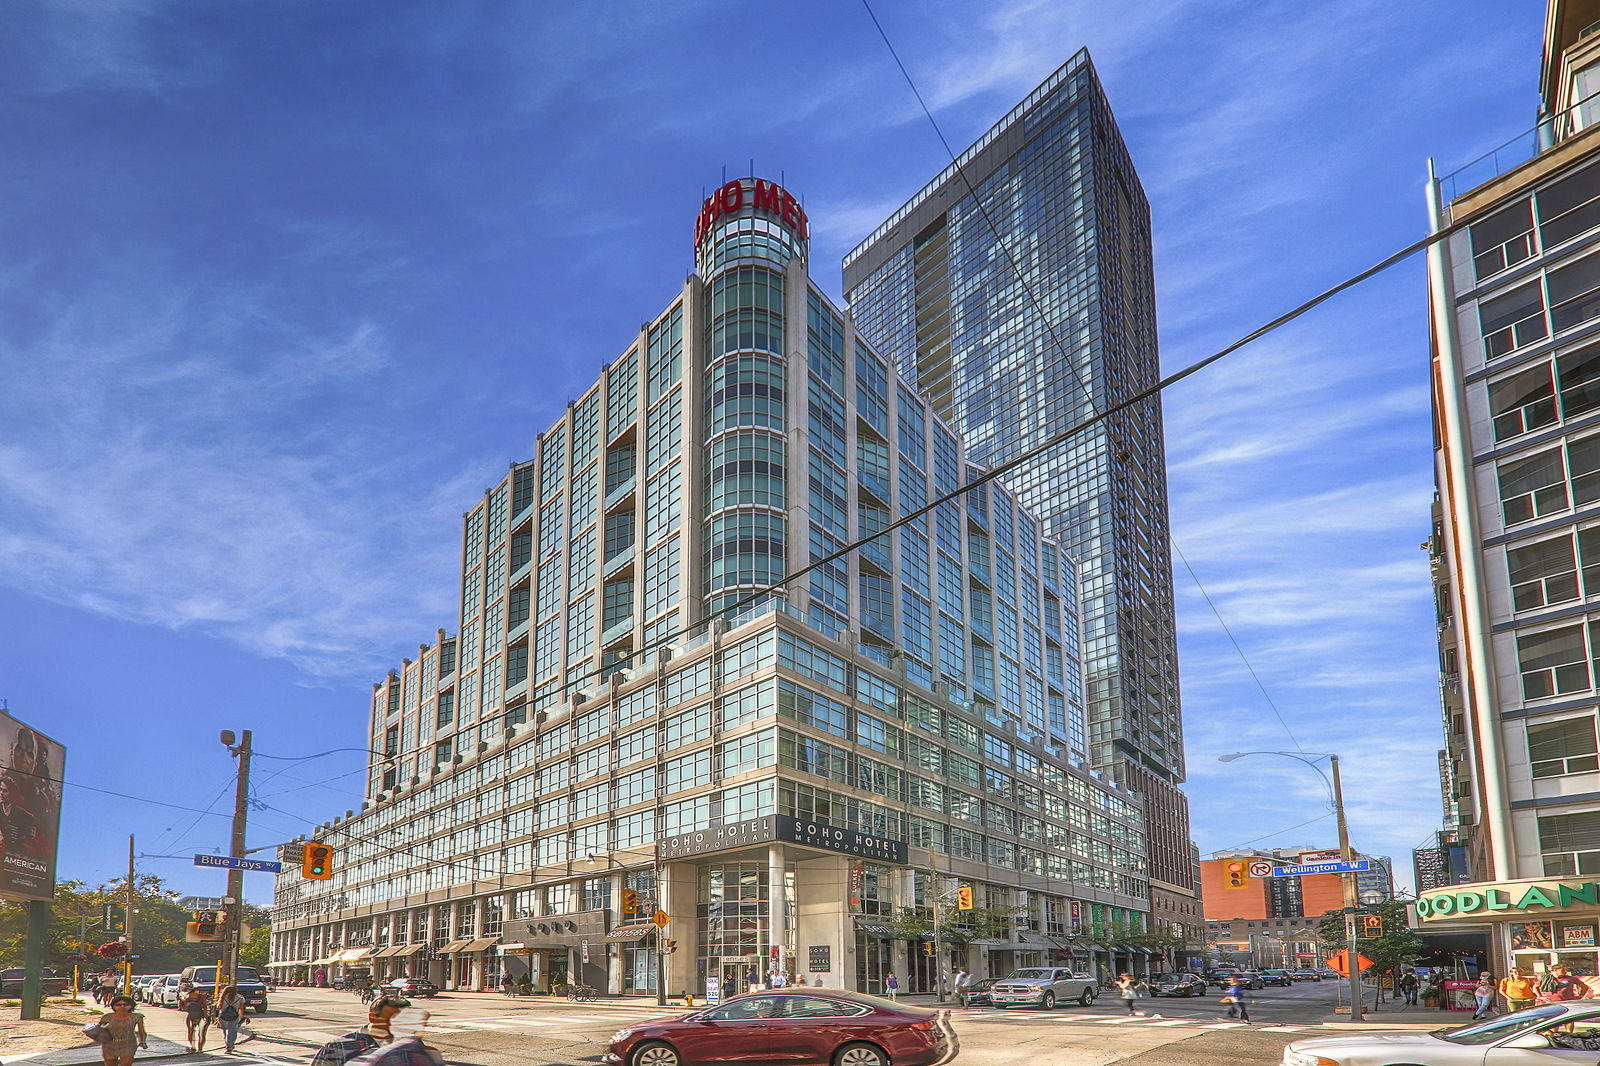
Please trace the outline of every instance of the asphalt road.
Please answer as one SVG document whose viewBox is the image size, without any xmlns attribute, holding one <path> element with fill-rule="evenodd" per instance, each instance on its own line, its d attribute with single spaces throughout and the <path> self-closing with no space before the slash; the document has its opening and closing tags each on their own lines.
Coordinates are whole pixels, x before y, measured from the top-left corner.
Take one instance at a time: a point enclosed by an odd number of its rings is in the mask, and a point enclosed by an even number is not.
<svg viewBox="0 0 1600 1066">
<path fill-rule="evenodd" d="M 1053 1010 L 977 1008 L 953 1013 L 963 1047 L 956 1066 L 1102 1066 L 1114 1063 L 1141 1066 L 1267 1066 L 1278 1063 L 1283 1045 L 1294 1038 L 1327 1032 L 1320 1023 L 1332 1013 L 1334 985 L 1312 983 L 1252 992 L 1252 1026 L 1225 1019 L 1217 993 L 1194 999 L 1140 999 L 1138 1016 L 1127 1017 L 1120 999 L 1102 998 L 1093 1007 L 1067 1007 Z M 451 1063 L 466 1066 L 591 1066 L 600 1062 L 611 1034 L 630 1023 L 684 1010 L 625 1000 L 580 1005 L 542 998 L 509 1000 L 497 994 L 446 993 L 419 1003 L 431 1012 L 427 1039 Z M 351 994 L 329 990 L 287 989 L 274 994 L 270 1013 L 249 1018 L 253 1037 L 240 1045 L 248 1059 L 272 1066 L 303 1066 L 322 1043 L 363 1023 L 365 1010 Z M 146 1007 L 153 1033 L 172 1029 L 182 1042 L 182 1025 L 175 1011 Z M 231 1061 L 188 1055 L 169 1064 Z"/>
</svg>

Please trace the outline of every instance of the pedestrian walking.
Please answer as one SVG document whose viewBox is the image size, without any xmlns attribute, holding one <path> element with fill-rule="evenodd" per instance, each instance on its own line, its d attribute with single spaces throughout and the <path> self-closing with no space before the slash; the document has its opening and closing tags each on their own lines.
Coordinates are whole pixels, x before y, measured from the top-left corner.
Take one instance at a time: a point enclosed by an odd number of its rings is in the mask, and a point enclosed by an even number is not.
<svg viewBox="0 0 1600 1066">
<path fill-rule="evenodd" d="M 1534 980 L 1530 975 L 1525 975 L 1519 967 L 1512 967 L 1508 972 L 1508 976 L 1500 981 L 1498 987 L 1499 993 L 1506 1000 L 1508 1012 L 1515 1012 L 1532 1007 L 1537 994 Z"/>
<path fill-rule="evenodd" d="M 774 970 L 770 975 L 770 986 L 774 989 L 780 989 L 786 987 L 788 983 L 786 974 L 779 970 Z"/>
<path fill-rule="evenodd" d="M 899 989 L 899 978 L 891 971 L 887 973 L 884 982 L 884 987 L 888 998 L 892 1001 L 897 1001 Z"/>
<path fill-rule="evenodd" d="M 1141 988 L 1148 992 L 1148 986 L 1140 980 L 1127 973 L 1123 973 L 1115 980 L 1121 997 L 1125 1003 L 1130 1016 L 1137 1015 L 1136 1000 Z"/>
<path fill-rule="evenodd" d="M 111 998 L 110 1006 L 111 1010 L 100 1018 L 99 1023 L 105 1034 L 99 1041 L 104 1066 L 131 1066 L 135 1056 L 135 1044 L 140 1049 L 148 1049 L 144 1015 L 134 1010 L 135 1002 L 128 996 L 116 995 Z"/>
<path fill-rule="evenodd" d="M 96 999 L 101 1005 L 109 1007 L 116 994 L 117 979 L 114 970 L 108 970 L 99 976 L 96 988 Z"/>
<path fill-rule="evenodd" d="M 205 994 L 192 988 L 189 995 L 180 1002 L 186 1021 L 188 1046 L 190 1050 L 203 1052 L 210 1022 L 209 1011 L 210 1005 Z"/>
<path fill-rule="evenodd" d="M 1403 1002 L 1407 1005 L 1417 1005 L 1421 983 L 1414 969 L 1407 969 L 1399 980 L 1398 984 L 1403 996 Z"/>
<path fill-rule="evenodd" d="M 753 969 L 747 971 L 745 975 L 746 991 L 751 992 L 757 991 L 760 987 L 760 975 Z"/>
<path fill-rule="evenodd" d="M 226 1054 L 236 1054 L 235 1050 L 239 1029 L 244 1020 L 245 1000 L 234 985 L 228 985 L 222 991 L 217 1002 L 216 1021 L 224 1036 Z"/>
<path fill-rule="evenodd" d="M 434 1049 L 423 1043 L 422 1037 L 429 1017 L 429 1013 L 412 1007 L 401 1011 L 390 1020 L 389 1025 L 392 1040 L 349 1060 L 352 1066 L 445 1066 L 442 1056 Z"/>
<path fill-rule="evenodd" d="M 962 1008 L 966 1008 L 968 1004 L 968 997 L 972 981 L 972 974 L 964 967 L 959 967 L 954 978 L 954 988 L 956 999 Z"/>
<path fill-rule="evenodd" d="M 367 1025 L 323 1045 L 315 1054 L 310 1066 L 339 1066 L 392 1040 L 391 1023 L 393 1018 L 411 1005 L 403 998 L 382 996 L 368 1007 Z"/>
<path fill-rule="evenodd" d="M 1226 1015 L 1229 1019 L 1238 1018 L 1249 1025 L 1250 1021 L 1244 990 L 1236 978 L 1231 978 L 1221 1001 L 1229 1006 Z"/>
<path fill-rule="evenodd" d="M 1565 965 L 1557 964 L 1552 967 L 1538 985 L 1540 1002 L 1560 1002 L 1588 998 L 1594 995 L 1589 987 L 1578 978 L 1570 974 Z"/>
<path fill-rule="evenodd" d="M 1475 1006 L 1473 1019 L 1480 1020 L 1488 1017 L 1491 1011 L 1495 993 L 1495 986 L 1489 973 L 1485 972 L 1480 974 L 1473 991 Z"/>
</svg>

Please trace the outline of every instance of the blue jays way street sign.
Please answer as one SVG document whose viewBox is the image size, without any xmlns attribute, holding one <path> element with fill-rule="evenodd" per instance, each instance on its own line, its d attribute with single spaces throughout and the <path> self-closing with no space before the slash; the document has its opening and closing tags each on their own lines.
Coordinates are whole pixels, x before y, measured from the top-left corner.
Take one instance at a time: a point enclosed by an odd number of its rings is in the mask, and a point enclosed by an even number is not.
<svg viewBox="0 0 1600 1066">
<path fill-rule="evenodd" d="M 271 861 L 211 855 L 194 855 L 194 865 L 202 867 L 224 868 L 277 873 L 281 871 L 281 863 Z"/>
</svg>

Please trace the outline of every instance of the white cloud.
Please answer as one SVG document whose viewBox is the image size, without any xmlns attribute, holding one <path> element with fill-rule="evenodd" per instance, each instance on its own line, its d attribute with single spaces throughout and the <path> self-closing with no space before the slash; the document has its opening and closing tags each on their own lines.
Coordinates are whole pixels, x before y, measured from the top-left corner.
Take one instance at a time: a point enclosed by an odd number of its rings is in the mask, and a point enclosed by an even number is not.
<svg viewBox="0 0 1600 1066">
<path fill-rule="evenodd" d="M 387 404 L 372 403 L 374 418 L 343 412 L 321 425 L 305 419 L 305 408 L 348 394 L 371 396 L 386 388 L 377 375 L 391 370 L 386 333 L 371 321 L 352 320 L 330 336 L 262 321 L 260 297 L 123 277 L 88 287 L 81 300 L 63 307 L 50 331 L 30 340 L 12 336 L 0 341 L 0 364 L 11 368 L 12 431 L 0 450 L 0 508 L 9 516 L 0 537 L 0 570 L 27 591 L 120 619 L 216 634 L 268 657 L 289 658 L 310 675 L 347 675 L 418 639 L 411 620 L 422 614 L 448 625 L 454 613 L 451 580 L 455 517 L 481 484 L 482 473 L 453 476 L 395 456 L 380 429 Z"/>
</svg>

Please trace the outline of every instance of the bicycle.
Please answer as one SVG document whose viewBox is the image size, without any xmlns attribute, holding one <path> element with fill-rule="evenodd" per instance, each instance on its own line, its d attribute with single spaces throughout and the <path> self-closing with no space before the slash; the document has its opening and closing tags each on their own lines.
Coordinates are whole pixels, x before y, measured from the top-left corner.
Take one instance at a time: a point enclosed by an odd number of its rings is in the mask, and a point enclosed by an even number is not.
<svg viewBox="0 0 1600 1066">
<path fill-rule="evenodd" d="M 370 986 L 366 986 L 356 990 L 361 1003 L 364 1005 L 370 1005 L 375 1001 L 378 995 L 376 988 Z"/>
<path fill-rule="evenodd" d="M 569 986 L 566 997 L 569 1002 L 581 1003 L 594 1002 L 597 997 L 597 990 L 590 986 L 580 984 Z"/>
</svg>

